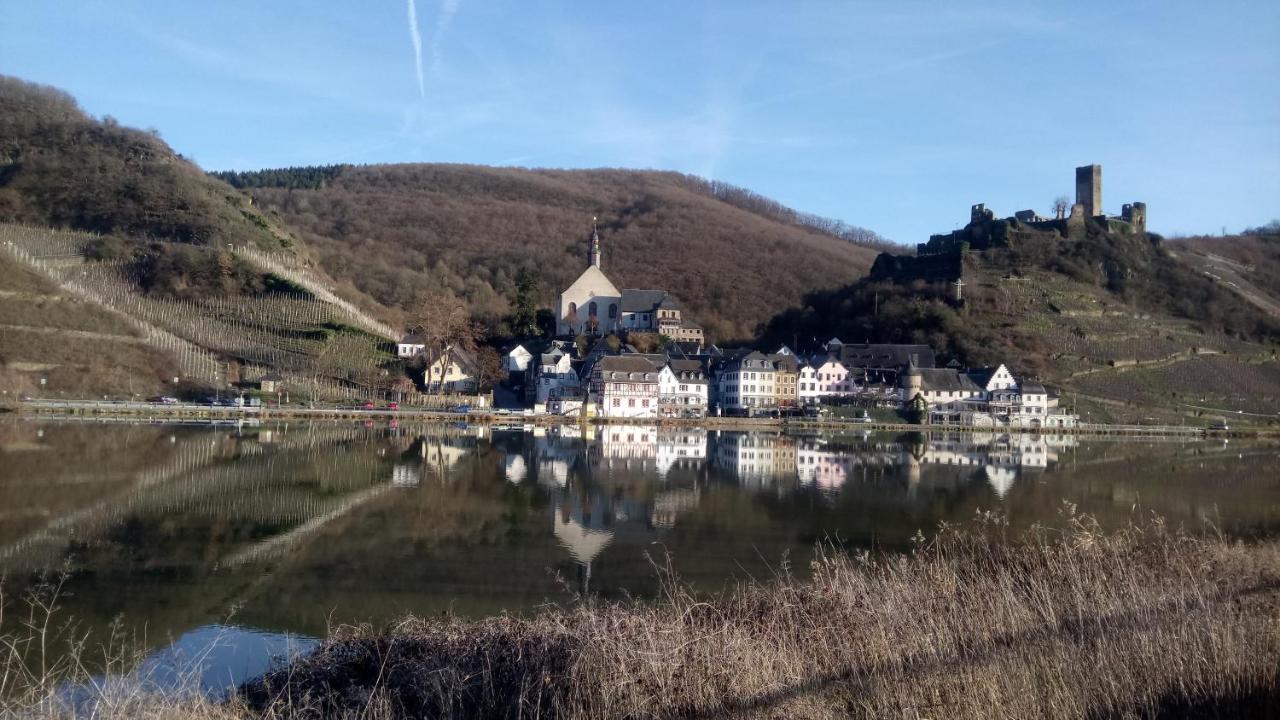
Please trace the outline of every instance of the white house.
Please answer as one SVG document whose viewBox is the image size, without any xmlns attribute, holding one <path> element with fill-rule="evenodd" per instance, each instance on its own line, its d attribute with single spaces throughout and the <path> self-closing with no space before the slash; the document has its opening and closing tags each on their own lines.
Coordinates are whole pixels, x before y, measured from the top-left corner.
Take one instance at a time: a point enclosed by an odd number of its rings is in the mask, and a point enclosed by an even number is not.
<svg viewBox="0 0 1280 720">
<path fill-rule="evenodd" d="M 410 358 L 415 356 L 424 352 L 425 348 L 425 344 L 421 338 L 414 334 L 409 334 L 404 337 L 397 344 L 397 357 L 402 358 Z"/>
<path fill-rule="evenodd" d="M 910 368 L 902 377 L 902 401 L 926 412 L 929 423 L 956 424 L 998 427 L 1072 427 L 1076 421 L 1075 416 L 1059 411 L 1054 407 L 1046 388 L 1038 383 L 1027 381 L 1020 385 L 1005 365 L 963 373 L 951 368 L 929 369 Z"/>
<path fill-rule="evenodd" d="M 526 373 L 533 356 L 523 345 L 518 344 L 506 354 L 504 361 L 504 366 L 509 380 L 521 377 Z"/>
<path fill-rule="evenodd" d="M 809 362 L 814 366 L 818 397 L 842 397 L 852 394 L 854 387 L 848 369 L 834 354 L 823 357 L 816 357 Z"/>
<path fill-rule="evenodd" d="M 600 414 L 605 417 L 619 417 L 646 418 L 658 416 L 658 369 L 646 358 L 632 355 L 602 357 L 593 365 L 590 384 L 591 393 L 598 404 Z"/>
<path fill-rule="evenodd" d="M 664 416 L 691 416 L 700 417 L 705 415 L 708 402 L 708 382 L 699 361 L 685 359 L 670 359 L 663 367 L 659 374 L 659 403 L 660 413 Z"/>
<path fill-rule="evenodd" d="M 717 376 L 717 400 L 721 409 L 727 411 L 752 413 L 776 408 L 775 371 L 773 364 L 765 355 L 757 351 L 741 350 L 724 358 L 718 367 Z"/>
<path fill-rule="evenodd" d="M 551 401 L 577 397 L 581 395 L 581 383 L 577 372 L 573 369 L 570 355 L 563 350 L 554 349 L 549 352 L 541 354 L 538 362 L 535 383 L 535 402 L 541 405 Z"/>
<path fill-rule="evenodd" d="M 797 386 L 799 402 L 803 405 L 809 405 L 816 404 L 822 396 L 819 386 L 817 375 L 817 368 L 807 362 L 801 364 L 798 371 L 798 379 Z"/>
</svg>

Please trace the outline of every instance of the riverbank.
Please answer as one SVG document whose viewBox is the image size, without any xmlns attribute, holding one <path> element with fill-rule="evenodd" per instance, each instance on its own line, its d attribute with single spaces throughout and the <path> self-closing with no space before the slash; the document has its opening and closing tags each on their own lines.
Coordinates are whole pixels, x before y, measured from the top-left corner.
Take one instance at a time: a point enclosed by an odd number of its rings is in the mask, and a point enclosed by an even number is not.
<svg viewBox="0 0 1280 720">
<path fill-rule="evenodd" d="M 339 628 L 319 650 L 241 688 L 227 704 L 139 693 L 104 710 L 99 717 L 278 718 L 537 717 L 574 718 L 749 717 L 753 718 L 922 717 L 974 718 L 1189 717 L 1271 717 L 1280 711 L 1280 542 L 1245 543 L 1176 534 L 1159 523 L 1107 534 L 1086 518 L 1071 518 L 1064 532 L 1037 531 L 1012 539 L 998 518 L 986 518 L 976 532 L 944 531 L 909 554 L 882 557 L 830 554 L 815 561 L 811 580 L 796 580 L 781 566 L 775 579 L 747 584 L 712 598 L 692 594 L 659 558 L 665 590 L 656 602 L 583 603 L 546 609 L 529 618 L 501 617 L 469 622 L 447 617 L 408 619 L 383 630 Z"/>
<path fill-rule="evenodd" d="M 244 407 L 181 403 L 167 404 L 139 402 L 80 400 L 24 400 L 8 409 L 24 415 L 69 416 L 132 419 L 143 421 L 183 420 L 256 422 L 282 420 L 400 421 L 409 422 L 461 422 L 486 425 L 551 426 L 581 424 L 584 419 L 574 416 L 493 411 L 456 412 L 411 408 L 308 407 L 299 405 Z M 1233 427 L 1225 430 L 1194 426 L 1084 424 L 1063 428 L 1017 428 L 857 421 L 838 418 L 749 418 L 727 417 L 685 418 L 614 418 L 594 417 L 585 421 L 595 425 L 642 425 L 703 428 L 713 430 L 745 430 L 879 431 L 892 432 L 933 431 L 978 433 L 1143 437 L 1255 437 L 1280 436 L 1280 427 Z"/>
</svg>

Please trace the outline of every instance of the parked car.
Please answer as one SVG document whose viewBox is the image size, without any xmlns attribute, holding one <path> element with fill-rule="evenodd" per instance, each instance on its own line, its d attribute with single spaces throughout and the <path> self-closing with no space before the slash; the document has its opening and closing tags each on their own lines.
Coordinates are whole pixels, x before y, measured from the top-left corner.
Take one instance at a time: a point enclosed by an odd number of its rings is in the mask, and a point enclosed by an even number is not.
<svg viewBox="0 0 1280 720">
<path fill-rule="evenodd" d="M 399 406 L 398 402 L 393 401 L 388 403 L 387 409 L 392 410 L 398 410 Z"/>
<path fill-rule="evenodd" d="M 375 404 L 370 401 L 366 401 L 361 407 L 362 409 L 367 410 L 371 410 L 375 409 Z"/>
<path fill-rule="evenodd" d="M 453 412 L 463 414 L 470 413 L 472 409 L 471 405 L 466 403 L 455 406 L 452 410 Z"/>
<path fill-rule="evenodd" d="M 1224 421 L 1220 421 L 1211 425 L 1209 429 L 1213 431 L 1220 431 L 1224 432 L 1230 429 L 1228 424 Z"/>
</svg>

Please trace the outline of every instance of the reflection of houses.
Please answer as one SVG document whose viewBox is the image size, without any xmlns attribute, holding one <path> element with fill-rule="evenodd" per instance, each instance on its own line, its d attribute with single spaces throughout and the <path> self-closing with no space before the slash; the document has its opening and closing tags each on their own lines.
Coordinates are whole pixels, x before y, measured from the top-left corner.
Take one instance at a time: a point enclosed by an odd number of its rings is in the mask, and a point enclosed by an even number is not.
<svg viewBox="0 0 1280 720">
<path fill-rule="evenodd" d="M 846 452 L 838 452 L 825 449 L 823 445 L 812 441 L 797 443 L 796 464 L 798 479 L 802 484 L 815 486 L 825 490 L 834 490 L 843 486 L 850 474 L 851 467 L 855 464 L 857 456 Z"/>
<path fill-rule="evenodd" d="M 657 457 L 658 449 L 658 430 L 657 426 L 635 425 L 608 425 L 600 428 L 599 438 L 597 443 L 599 459 L 653 459 Z"/>
<path fill-rule="evenodd" d="M 504 459 L 504 476 L 509 483 L 518 484 L 522 482 L 527 478 L 528 472 L 528 467 L 523 453 L 509 453 Z"/>
<path fill-rule="evenodd" d="M 475 445 L 475 438 L 458 435 L 420 435 L 412 440 L 392 468 L 392 485 L 405 487 L 418 485 L 422 477 L 429 475 L 443 480 L 463 457 L 470 453 Z"/>
<path fill-rule="evenodd" d="M 1021 472 L 1027 470 L 1042 470 L 1057 462 L 1059 449 L 1075 446 L 1075 436 L 1052 436 L 1013 434 L 996 436 L 988 435 L 949 437 L 930 440 L 916 461 L 924 466 L 944 466 L 981 468 L 990 485 L 1001 498 L 1007 493 Z"/>
<path fill-rule="evenodd" d="M 715 442 L 714 461 L 716 466 L 735 474 L 745 486 L 764 486 L 773 484 L 780 480 L 796 477 L 796 465 L 797 453 L 794 439 L 783 435 L 744 433 L 718 433 Z"/>
<path fill-rule="evenodd" d="M 701 468 L 705 463 L 706 457 L 707 435 L 703 429 L 678 428 L 662 428 L 657 431 L 656 454 L 656 462 L 658 474 L 665 477 L 672 469 L 684 469 L 695 470 Z"/>
</svg>

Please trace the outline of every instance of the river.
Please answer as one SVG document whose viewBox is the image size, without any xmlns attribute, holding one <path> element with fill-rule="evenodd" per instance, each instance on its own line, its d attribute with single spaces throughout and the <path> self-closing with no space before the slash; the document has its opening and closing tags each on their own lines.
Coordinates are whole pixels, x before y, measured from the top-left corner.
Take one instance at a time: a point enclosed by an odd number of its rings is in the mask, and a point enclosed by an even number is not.
<svg viewBox="0 0 1280 720">
<path fill-rule="evenodd" d="M 271 654 L 307 647 L 336 623 L 386 623 L 407 613 L 477 617 L 530 611 L 587 593 L 606 598 L 649 597 L 657 590 L 657 567 L 668 564 L 697 591 L 714 593 L 740 582 L 788 572 L 804 576 L 817 544 L 901 553 L 945 523 L 965 523 L 988 511 L 1006 519 L 1010 536 L 1034 524 L 1059 526 L 1071 512 L 1089 514 L 1109 528 L 1158 515 L 1176 526 L 1246 538 L 1277 535 L 1280 526 L 1280 448 L 1274 443 L 1085 440 L 1074 436 L 744 433 L 628 426 L 493 429 L 478 426 L 316 422 L 249 426 L 175 425 L 12 419 L 0 423 L 0 565 L 9 612 L 40 578 L 63 578 L 59 612 L 99 636 L 117 619 L 169 673 L 177 654 L 201 658 L 200 685 L 210 693 L 259 672 Z M 224 650 L 206 653 L 211 637 L 220 639 Z"/>
</svg>

